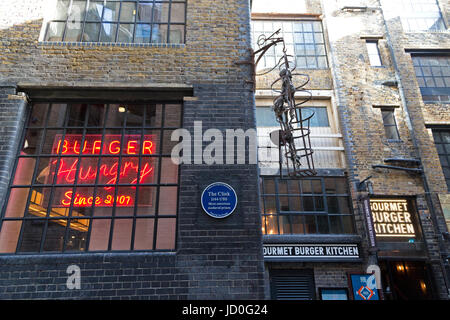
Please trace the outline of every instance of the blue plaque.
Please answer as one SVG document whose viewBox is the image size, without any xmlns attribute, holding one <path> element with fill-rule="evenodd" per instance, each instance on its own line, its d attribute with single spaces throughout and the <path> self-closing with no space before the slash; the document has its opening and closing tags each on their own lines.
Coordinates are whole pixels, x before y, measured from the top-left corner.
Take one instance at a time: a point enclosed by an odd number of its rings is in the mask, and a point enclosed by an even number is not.
<svg viewBox="0 0 450 320">
<path fill-rule="evenodd" d="M 221 182 L 216 182 L 206 187 L 203 192 L 201 198 L 201 203 L 204 211 L 210 216 L 214 218 L 225 218 L 232 214 L 235 209 L 237 205 L 237 196 L 235 190 L 229 185 L 225 183 Z"/>
</svg>

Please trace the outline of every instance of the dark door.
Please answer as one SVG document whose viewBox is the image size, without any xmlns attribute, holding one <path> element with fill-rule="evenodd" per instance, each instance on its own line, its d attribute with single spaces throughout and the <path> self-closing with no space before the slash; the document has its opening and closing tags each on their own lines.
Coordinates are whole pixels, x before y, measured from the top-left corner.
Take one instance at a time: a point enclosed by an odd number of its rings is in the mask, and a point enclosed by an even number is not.
<svg viewBox="0 0 450 320">
<path fill-rule="evenodd" d="M 271 296 L 272 300 L 311 300 L 315 299 L 315 291 L 313 271 L 308 269 L 302 270 L 280 270 L 272 269 L 270 272 Z"/>
<path fill-rule="evenodd" d="M 383 288 L 385 299 L 390 300 L 424 300 L 433 299 L 431 278 L 429 272 L 428 267 L 424 262 L 412 261 L 385 261 L 380 264 L 383 281 Z"/>
</svg>

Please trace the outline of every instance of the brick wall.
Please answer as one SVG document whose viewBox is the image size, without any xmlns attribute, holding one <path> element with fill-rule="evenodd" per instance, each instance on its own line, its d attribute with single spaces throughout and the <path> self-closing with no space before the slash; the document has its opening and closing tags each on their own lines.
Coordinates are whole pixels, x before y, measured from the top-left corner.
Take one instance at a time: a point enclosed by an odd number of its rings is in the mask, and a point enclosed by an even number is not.
<svg viewBox="0 0 450 320">
<path fill-rule="evenodd" d="M 176 251 L 172 253 L 117 253 L 53 254 L 20 256 L 0 255 L 0 299 L 32 299 L 52 298 L 89 299 L 265 299 L 258 193 L 257 168 L 254 164 L 238 165 L 182 165 L 180 169 L 179 207 Z M 245 81 L 251 78 L 250 67 L 235 62 L 247 59 L 250 41 L 249 22 L 249 1 L 243 0 L 220 1 L 200 0 L 188 0 L 186 43 L 181 45 L 155 45 L 81 44 L 38 43 L 45 9 L 45 1 L 11 1 L 0 2 L 0 80 L 13 84 L 12 88 L 2 89 L 0 99 L 1 124 L 10 121 L 6 112 L 13 111 L 13 120 L 18 123 L 24 119 L 23 109 L 7 101 L 7 94 L 14 94 L 18 85 L 19 89 L 30 85 L 53 86 L 68 88 L 75 86 L 112 88 L 129 84 L 135 87 L 160 87 L 193 86 L 195 97 L 184 101 L 183 126 L 193 134 L 193 121 L 202 121 L 203 129 L 246 129 L 255 127 L 254 98 Z M 214 219 L 206 215 L 201 208 L 200 197 L 202 191 L 209 183 L 223 181 L 233 186 L 238 193 L 239 203 L 234 213 L 226 219 Z M 17 146 L 6 147 L 7 139 L 20 137 L 21 126 L 15 126 L 10 136 L 1 136 L 0 161 L 11 160 Z M 81 271 L 81 289 L 67 289 L 67 266 L 78 265 Z M 12 166 L 9 162 L 0 168 L 0 196 L 4 193 Z"/>
</svg>

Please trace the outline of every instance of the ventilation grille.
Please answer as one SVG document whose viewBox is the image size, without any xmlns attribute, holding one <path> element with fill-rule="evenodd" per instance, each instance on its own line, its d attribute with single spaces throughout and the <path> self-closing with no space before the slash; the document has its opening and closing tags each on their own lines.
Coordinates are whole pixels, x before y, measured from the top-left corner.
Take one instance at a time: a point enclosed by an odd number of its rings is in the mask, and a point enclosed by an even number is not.
<svg viewBox="0 0 450 320">
<path fill-rule="evenodd" d="M 313 279 L 312 275 L 307 274 L 303 275 L 302 274 L 298 275 L 272 275 L 272 295 L 273 299 L 280 300 L 310 300 L 314 299 L 314 286 Z"/>
</svg>

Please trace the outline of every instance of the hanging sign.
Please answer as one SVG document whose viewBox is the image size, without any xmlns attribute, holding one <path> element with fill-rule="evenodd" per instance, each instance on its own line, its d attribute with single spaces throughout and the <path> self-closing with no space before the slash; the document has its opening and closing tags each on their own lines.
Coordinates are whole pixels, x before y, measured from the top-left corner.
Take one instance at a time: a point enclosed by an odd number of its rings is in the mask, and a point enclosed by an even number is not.
<svg viewBox="0 0 450 320">
<path fill-rule="evenodd" d="M 235 190 L 229 185 L 225 183 L 221 182 L 216 182 L 206 187 L 202 193 L 201 198 L 201 204 L 204 211 L 210 216 L 214 218 L 225 218 L 233 213 L 237 205 L 237 196 Z"/>
</svg>

